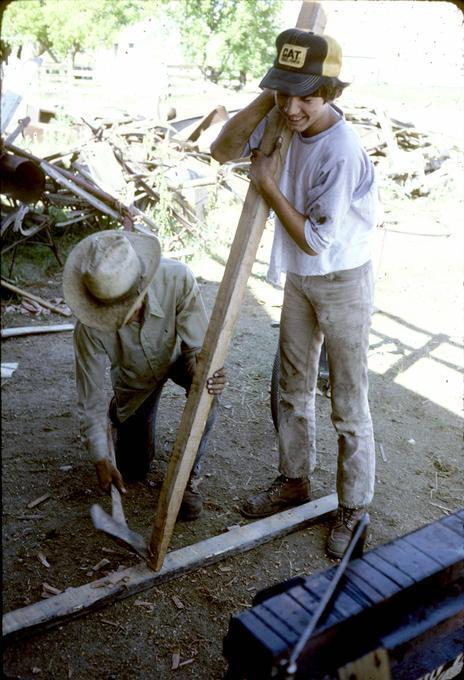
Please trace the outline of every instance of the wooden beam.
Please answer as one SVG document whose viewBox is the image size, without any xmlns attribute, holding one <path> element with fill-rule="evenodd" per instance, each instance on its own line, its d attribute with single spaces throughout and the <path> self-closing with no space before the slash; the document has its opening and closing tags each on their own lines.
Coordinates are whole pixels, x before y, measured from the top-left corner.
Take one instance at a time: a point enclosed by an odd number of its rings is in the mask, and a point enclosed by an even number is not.
<svg viewBox="0 0 464 680">
<path fill-rule="evenodd" d="M 14 327 L 1 329 L 0 334 L 0 338 L 5 339 L 11 337 L 25 336 L 28 335 L 59 332 L 74 331 L 74 324 L 55 324 L 57 325 L 40 326 Z"/>
<path fill-rule="evenodd" d="M 332 494 L 300 506 L 231 530 L 227 532 L 167 554 L 162 570 L 155 572 L 142 563 L 76 588 L 72 587 L 60 594 L 16 610 L 3 614 L 3 640 L 20 638 L 58 625 L 110 604 L 178 577 L 187 573 L 249 550 L 277 538 L 303 528 L 325 515 L 334 511 L 337 506 L 337 494 Z"/>
<path fill-rule="evenodd" d="M 351 680 L 354 678 L 368 678 L 374 680 L 391 680 L 390 665 L 390 660 L 388 655 L 388 651 L 381 647 L 379 647 L 360 658 L 349 662 L 338 670 L 338 680 Z"/>
<path fill-rule="evenodd" d="M 324 32 L 327 21 L 326 15 L 320 2 L 315 2 L 303 1 L 296 24 L 297 28 L 308 30 L 320 34 Z"/>
<path fill-rule="evenodd" d="M 66 308 L 61 308 L 36 295 L 22 289 L 10 283 L 3 279 L 1 279 L 1 285 L 11 291 L 25 298 L 30 299 L 44 307 L 51 310 L 55 313 L 68 317 L 72 315 L 72 311 Z"/>
<path fill-rule="evenodd" d="M 195 374 L 170 458 L 166 475 L 158 501 L 150 545 L 153 558 L 149 565 L 156 570 L 161 568 L 173 531 L 182 499 L 210 409 L 212 397 L 205 388 L 207 378 L 224 364 L 227 352 L 256 253 L 268 214 L 268 208 L 254 187 L 250 184 L 242 213 L 207 331 Z M 280 115 L 274 110 L 272 120 L 268 126 L 264 142 L 261 146 L 270 151 L 277 137 L 282 131 Z"/>
<path fill-rule="evenodd" d="M 211 405 L 212 399 L 205 388 L 208 377 L 223 365 L 244 295 L 248 280 L 269 212 L 269 208 L 254 186 L 250 184 L 228 260 L 202 348 L 193 382 L 182 417 L 158 503 L 150 543 L 151 559 L 148 565 L 155 570 L 160 569 L 170 542 L 178 513 Z M 273 150 L 278 135 L 283 137 L 281 152 L 283 165 L 290 141 L 291 135 L 278 111 L 272 109 L 261 146 L 266 154 Z M 310 29 L 313 25 L 306 23 L 308 19 L 321 21 L 320 3 L 303 1 L 296 27 Z"/>
</svg>

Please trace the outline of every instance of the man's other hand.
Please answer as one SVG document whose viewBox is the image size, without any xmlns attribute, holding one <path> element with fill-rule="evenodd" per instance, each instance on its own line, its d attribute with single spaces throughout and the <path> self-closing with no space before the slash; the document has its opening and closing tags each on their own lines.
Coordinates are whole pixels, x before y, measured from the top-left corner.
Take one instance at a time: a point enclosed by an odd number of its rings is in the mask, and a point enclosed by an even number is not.
<svg viewBox="0 0 464 680">
<path fill-rule="evenodd" d="M 95 466 L 98 480 L 98 483 L 101 490 L 106 493 L 110 493 L 112 483 L 121 493 L 125 494 L 126 492 L 124 485 L 123 479 L 120 473 L 107 458 L 98 461 Z"/>
<path fill-rule="evenodd" d="M 223 367 L 214 372 L 214 373 L 207 381 L 207 389 L 209 393 L 213 395 L 217 395 L 221 394 L 226 384 L 226 371 Z"/>
</svg>

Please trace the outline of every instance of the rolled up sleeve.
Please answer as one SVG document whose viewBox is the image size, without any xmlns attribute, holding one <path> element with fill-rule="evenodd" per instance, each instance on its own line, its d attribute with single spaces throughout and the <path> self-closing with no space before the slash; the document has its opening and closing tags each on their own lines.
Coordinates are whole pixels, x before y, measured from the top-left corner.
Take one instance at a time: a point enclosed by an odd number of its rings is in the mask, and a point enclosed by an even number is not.
<svg viewBox="0 0 464 680">
<path fill-rule="evenodd" d="M 308 191 L 305 212 L 307 217 L 304 229 L 306 241 L 311 248 L 318 254 L 325 250 L 336 240 L 338 231 L 350 209 L 359 181 L 362 168 L 353 168 L 353 163 L 348 164 L 345 159 L 341 159 L 331 166 L 322 170 L 319 183 Z"/>
<path fill-rule="evenodd" d="M 254 130 L 244 148 L 242 155 L 245 156 L 249 156 L 254 148 L 259 148 L 265 131 L 269 116 L 267 114 L 260 122 Z"/>
</svg>

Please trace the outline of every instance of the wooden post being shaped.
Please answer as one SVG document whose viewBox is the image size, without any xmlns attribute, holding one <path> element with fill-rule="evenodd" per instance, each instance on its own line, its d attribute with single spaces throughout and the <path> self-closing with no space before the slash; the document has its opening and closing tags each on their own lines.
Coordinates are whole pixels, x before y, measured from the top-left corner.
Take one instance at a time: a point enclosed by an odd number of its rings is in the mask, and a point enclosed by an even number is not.
<svg viewBox="0 0 464 680">
<path fill-rule="evenodd" d="M 182 417 L 158 503 L 150 544 L 151 559 L 148 565 L 156 571 L 161 568 L 168 548 L 178 513 L 211 405 L 212 397 L 207 391 L 206 384 L 208 377 L 223 365 L 244 295 L 248 280 L 270 209 L 254 187 L 250 184 L 241 215 L 207 331 L 194 378 Z M 270 154 L 279 135 L 283 138 L 281 150 L 282 164 L 285 159 L 291 136 L 277 110 L 272 109 L 260 149 Z M 312 30 L 315 25 L 321 32 L 325 23 L 324 14 L 319 2 L 305 2 L 302 5 L 297 23 L 298 28 Z"/>
</svg>

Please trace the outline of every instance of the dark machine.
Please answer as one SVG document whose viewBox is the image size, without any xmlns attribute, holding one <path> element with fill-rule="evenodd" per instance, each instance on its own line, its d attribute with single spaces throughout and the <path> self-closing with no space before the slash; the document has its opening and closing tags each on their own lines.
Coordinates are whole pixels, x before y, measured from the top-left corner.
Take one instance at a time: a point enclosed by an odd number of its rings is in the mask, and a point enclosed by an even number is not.
<svg viewBox="0 0 464 680">
<path fill-rule="evenodd" d="M 24 202 L 29 203 L 34 203 L 39 199 L 45 188 L 45 174 L 35 161 L 4 151 L 0 153 L 0 193 L 5 194 Z"/>
<path fill-rule="evenodd" d="M 357 558 L 335 567 L 308 577 L 298 577 L 257 594 L 252 608 L 231 618 L 228 632 L 224 640 L 224 654 L 229 663 L 227 680 L 266 680 L 272 678 L 294 678 L 298 680 L 386 680 L 390 679 L 414 680 L 457 658 L 464 650 L 464 509 L 442 519 L 367 552 Z"/>
</svg>

